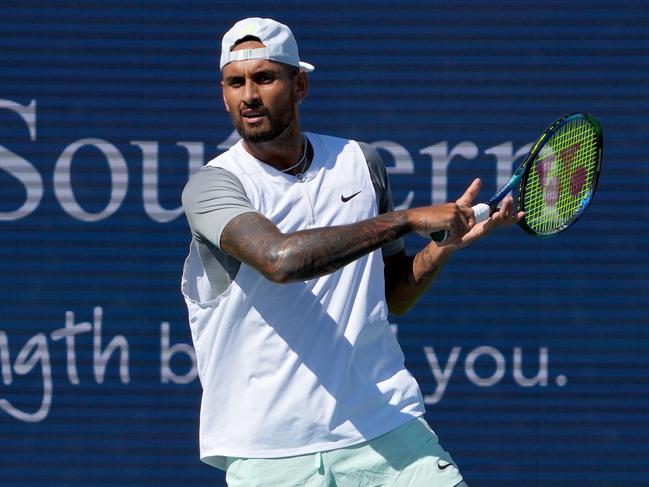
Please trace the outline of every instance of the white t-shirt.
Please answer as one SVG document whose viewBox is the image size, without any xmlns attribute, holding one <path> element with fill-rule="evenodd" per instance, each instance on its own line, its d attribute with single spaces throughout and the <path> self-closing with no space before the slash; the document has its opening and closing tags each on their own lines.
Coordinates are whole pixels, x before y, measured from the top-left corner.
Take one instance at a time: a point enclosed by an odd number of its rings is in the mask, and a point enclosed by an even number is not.
<svg viewBox="0 0 649 487">
<path fill-rule="evenodd" d="M 182 282 L 203 391 L 201 410 L 200 439 L 201 460 L 223 469 L 227 456 L 265 458 L 292 456 L 348 446 L 377 437 L 424 413 L 425 409 L 417 383 L 404 366 L 404 356 L 388 325 L 381 249 L 363 257 L 326 276 L 288 284 L 274 284 L 252 268 L 220 252 L 217 232 L 193 230 L 194 236 L 185 265 Z M 307 133 L 314 152 L 313 162 L 301 180 L 283 173 L 249 155 L 240 143 L 207 164 L 225 169 L 236 176 L 252 209 L 265 215 L 284 233 L 357 222 L 378 215 L 377 198 L 365 157 L 357 142 Z M 197 220 L 194 212 L 206 211 L 195 194 L 193 198 L 184 194 L 183 203 L 190 223 Z M 204 262 L 214 258 L 227 270 L 225 279 L 216 284 Z"/>
</svg>

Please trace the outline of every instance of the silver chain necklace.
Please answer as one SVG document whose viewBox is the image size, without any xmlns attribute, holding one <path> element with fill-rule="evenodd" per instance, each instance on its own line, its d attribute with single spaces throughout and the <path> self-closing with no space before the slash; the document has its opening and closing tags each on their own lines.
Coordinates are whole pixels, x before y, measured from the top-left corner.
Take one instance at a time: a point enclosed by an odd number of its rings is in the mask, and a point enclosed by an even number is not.
<svg viewBox="0 0 649 487">
<path fill-rule="evenodd" d="M 293 165 L 288 168 L 281 170 L 281 172 L 286 173 L 294 169 L 303 165 L 306 161 L 307 150 L 308 144 L 306 137 L 303 135 L 303 144 L 304 146 L 303 153 L 300 159 Z"/>
</svg>

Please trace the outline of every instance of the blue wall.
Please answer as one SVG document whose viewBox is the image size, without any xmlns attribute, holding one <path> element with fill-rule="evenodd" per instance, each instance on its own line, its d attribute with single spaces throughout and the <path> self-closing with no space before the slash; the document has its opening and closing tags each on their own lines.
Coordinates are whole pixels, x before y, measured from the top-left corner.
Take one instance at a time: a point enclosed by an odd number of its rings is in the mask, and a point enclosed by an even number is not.
<svg viewBox="0 0 649 487">
<path fill-rule="evenodd" d="M 238 19 L 249 15 L 272 16 L 293 26 L 303 58 L 316 66 L 302 111 L 304 129 L 368 141 L 379 147 L 388 165 L 397 204 L 424 205 L 457 197 L 475 176 L 483 177 L 485 198 L 510 171 L 520 150 L 554 119 L 567 112 L 586 111 L 598 116 L 605 130 L 604 164 L 598 193 L 586 216 L 559 239 L 535 240 L 516 227 L 499 233 L 456 255 L 437 284 L 406 317 L 393 317 L 408 364 L 426 395 L 428 419 L 474 486 L 649 486 L 649 335 L 648 218 L 647 201 L 649 137 L 649 1 L 433 2 L 257 2 L 257 7 L 208 1 L 4 1 L 0 6 L 0 481 L 3 486 L 172 485 L 222 485 L 222 474 L 198 461 L 198 409 L 200 396 L 179 282 L 190 234 L 179 210 L 180 193 L 190 173 L 228 146 L 232 130 L 220 100 L 218 62 L 221 34 Z M 412 253 L 426 242 L 415 235 L 406 241 Z"/>
</svg>

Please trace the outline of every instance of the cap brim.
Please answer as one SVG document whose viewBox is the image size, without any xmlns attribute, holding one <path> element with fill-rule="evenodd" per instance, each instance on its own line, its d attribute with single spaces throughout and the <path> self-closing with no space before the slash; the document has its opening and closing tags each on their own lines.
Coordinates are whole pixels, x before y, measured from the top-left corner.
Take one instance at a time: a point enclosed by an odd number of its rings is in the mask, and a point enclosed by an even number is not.
<svg viewBox="0 0 649 487">
<path fill-rule="evenodd" d="M 310 72 L 314 71 L 315 67 L 312 64 L 301 61 L 299 63 L 301 71 Z"/>
</svg>

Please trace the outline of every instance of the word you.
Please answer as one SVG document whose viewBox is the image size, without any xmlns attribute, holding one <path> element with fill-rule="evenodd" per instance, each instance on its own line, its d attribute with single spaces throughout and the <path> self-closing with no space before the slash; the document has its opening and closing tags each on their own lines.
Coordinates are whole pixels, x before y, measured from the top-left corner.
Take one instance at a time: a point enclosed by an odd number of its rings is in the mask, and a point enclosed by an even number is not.
<svg viewBox="0 0 649 487">
<path fill-rule="evenodd" d="M 479 387 L 493 387 L 503 380 L 507 372 L 505 355 L 495 347 L 489 346 L 479 346 L 468 351 L 465 356 L 463 367 L 460 365 L 469 381 Z M 436 351 L 432 346 L 424 346 L 424 352 L 435 381 L 435 389 L 432 394 L 423 395 L 426 404 L 436 404 L 442 399 L 460 358 L 462 351 L 461 347 L 455 346 L 451 349 L 445 364 L 441 363 Z M 512 355 L 512 378 L 517 385 L 524 388 L 539 387 L 547 387 L 549 383 L 549 351 L 547 347 L 539 347 L 538 352 L 538 368 L 533 375 L 526 376 L 523 371 L 523 351 L 521 347 L 514 347 Z M 561 373 L 555 380 L 557 386 L 564 387 L 567 383 L 567 377 Z M 487 372 L 483 370 L 479 373 L 476 365 L 479 361 L 488 363 Z"/>
</svg>

